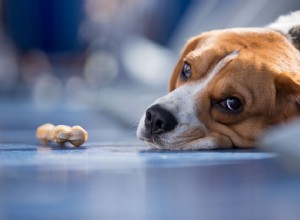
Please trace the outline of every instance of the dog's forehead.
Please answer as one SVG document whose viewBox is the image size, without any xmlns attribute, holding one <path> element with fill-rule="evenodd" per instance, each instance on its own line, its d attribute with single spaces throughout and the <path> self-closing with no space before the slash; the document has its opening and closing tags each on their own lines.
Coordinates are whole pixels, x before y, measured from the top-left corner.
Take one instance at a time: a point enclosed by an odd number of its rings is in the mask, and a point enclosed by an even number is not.
<svg viewBox="0 0 300 220">
<path fill-rule="evenodd" d="M 226 56 L 234 51 L 238 51 L 240 55 L 236 59 L 246 63 L 257 63 L 252 67 L 256 67 L 264 65 L 268 65 L 274 67 L 274 69 L 281 69 L 293 65 L 286 65 L 281 57 L 293 57 L 292 53 L 286 49 L 289 45 L 287 44 L 288 40 L 282 34 L 268 29 L 254 28 L 235 28 L 236 29 L 210 31 L 200 35 L 196 47 L 189 51 L 184 58 L 185 61 L 191 64 L 194 71 L 197 75 L 195 77 L 200 77 L 206 74 Z"/>
<path fill-rule="evenodd" d="M 212 76 L 221 77 L 235 77 L 235 80 L 241 80 L 241 83 L 244 83 L 243 77 L 250 77 L 257 81 L 261 76 L 262 70 L 269 75 L 274 77 L 283 72 L 300 72 L 300 68 L 297 62 L 300 60 L 299 51 L 290 43 L 288 38 L 283 34 L 273 30 L 264 28 L 240 28 L 236 29 L 217 30 L 204 33 L 195 38 L 190 42 L 194 46 L 187 46 L 188 50 L 183 55 L 173 73 L 173 80 L 176 76 L 176 80 L 170 81 L 170 88 L 176 88 L 186 83 L 180 79 L 180 73 L 182 66 L 182 61 L 189 63 L 193 72 L 188 82 L 196 82 L 205 78 L 210 74 L 223 59 L 234 51 L 238 51 L 240 54 L 230 61 L 226 67 Z M 249 81 L 245 79 L 245 84 Z M 197 40 L 196 44 L 193 43 Z"/>
<path fill-rule="evenodd" d="M 217 31 L 212 31 L 203 34 L 199 36 L 199 40 L 195 47 L 184 56 L 184 61 L 190 63 L 192 66 L 194 73 L 197 73 L 197 77 L 200 77 L 208 73 L 208 71 L 225 57 L 234 51 L 240 51 L 241 47 L 233 37 L 231 37 L 235 35 L 235 32 L 231 32 Z"/>
<path fill-rule="evenodd" d="M 192 67 L 193 77 L 189 80 L 197 80 L 208 75 L 208 74 L 213 76 L 217 74 L 220 70 L 233 60 L 239 56 L 240 52 L 240 48 L 236 46 L 224 45 L 220 44 L 215 40 L 204 40 L 199 42 L 196 48 L 188 53 L 184 59 L 184 61 L 189 63 Z"/>
<path fill-rule="evenodd" d="M 264 49 L 262 50 L 268 49 L 268 47 L 275 43 L 283 42 L 286 38 L 281 34 L 275 31 L 269 29 L 261 28 L 235 28 L 231 29 L 221 30 L 216 30 L 204 33 L 198 36 L 198 42 L 195 47 L 188 56 L 195 57 L 200 54 L 198 53 L 204 52 L 210 50 L 214 50 L 217 55 L 221 49 L 222 52 L 229 51 L 241 49 L 253 49 L 257 50 Z"/>
<path fill-rule="evenodd" d="M 227 31 L 214 31 L 206 33 L 198 39 L 199 41 L 195 49 L 191 50 L 184 59 L 187 62 L 191 64 L 192 70 L 192 76 L 188 83 L 195 83 L 201 85 L 200 87 L 195 87 L 197 91 L 211 91 L 212 86 L 206 87 L 209 85 L 220 85 L 221 80 L 225 88 L 226 87 L 236 88 L 235 84 L 247 87 L 248 83 L 253 84 L 257 91 L 261 91 L 260 87 L 256 89 L 256 81 L 259 81 L 263 78 L 265 82 L 269 81 L 272 85 L 272 75 L 276 74 L 278 67 L 274 68 L 275 64 L 280 65 L 279 59 L 282 59 L 280 51 L 272 49 L 272 42 L 276 41 L 281 42 L 281 35 L 276 33 L 273 36 L 273 32 L 259 29 L 234 29 Z M 246 76 L 248 80 L 244 80 Z"/>
<path fill-rule="evenodd" d="M 274 42 L 277 39 L 281 38 L 282 34 L 276 31 L 270 29 L 264 28 L 233 28 L 231 29 L 215 30 L 203 33 L 200 36 L 199 41 L 197 46 L 200 46 L 207 43 L 209 44 L 213 42 L 214 43 L 221 43 L 225 41 L 225 42 L 230 44 L 237 45 L 242 44 L 247 42 L 262 41 Z"/>
</svg>

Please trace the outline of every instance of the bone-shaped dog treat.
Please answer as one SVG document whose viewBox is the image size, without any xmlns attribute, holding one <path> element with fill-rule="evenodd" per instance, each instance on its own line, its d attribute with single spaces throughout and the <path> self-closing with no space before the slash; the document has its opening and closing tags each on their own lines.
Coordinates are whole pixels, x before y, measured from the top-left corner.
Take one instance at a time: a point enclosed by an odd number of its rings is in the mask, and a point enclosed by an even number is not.
<svg viewBox="0 0 300 220">
<path fill-rule="evenodd" d="M 88 138 L 88 134 L 83 128 L 79 126 L 75 126 L 71 127 L 70 126 L 62 125 L 55 126 L 52 124 L 46 123 L 48 124 L 44 124 L 37 128 L 36 133 L 36 138 L 40 139 L 43 144 L 45 145 L 52 141 L 62 145 L 67 142 L 69 142 L 73 145 L 77 147 L 81 146 Z"/>
</svg>

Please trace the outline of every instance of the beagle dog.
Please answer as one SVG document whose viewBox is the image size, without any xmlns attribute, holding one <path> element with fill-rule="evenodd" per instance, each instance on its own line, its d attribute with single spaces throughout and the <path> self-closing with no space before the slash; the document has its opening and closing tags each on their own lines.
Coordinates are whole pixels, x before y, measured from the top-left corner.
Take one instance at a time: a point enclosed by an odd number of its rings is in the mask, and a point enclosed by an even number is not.
<svg viewBox="0 0 300 220">
<path fill-rule="evenodd" d="M 233 147 L 246 148 L 254 147 L 256 139 L 263 131 L 271 126 L 286 122 L 300 115 L 300 10 L 285 16 L 281 16 L 275 22 L 264 28 L 239 28 L 210 31 L 190 39 L 184 49 L 171 77 L 169 85 L 170 93 L 156 100 L 146 111 L 140 120 L 137 131 L 137 137 L 154 147 L 160 149 L 188 150 L 203 149 L 229 148 Z"/>
</svg>

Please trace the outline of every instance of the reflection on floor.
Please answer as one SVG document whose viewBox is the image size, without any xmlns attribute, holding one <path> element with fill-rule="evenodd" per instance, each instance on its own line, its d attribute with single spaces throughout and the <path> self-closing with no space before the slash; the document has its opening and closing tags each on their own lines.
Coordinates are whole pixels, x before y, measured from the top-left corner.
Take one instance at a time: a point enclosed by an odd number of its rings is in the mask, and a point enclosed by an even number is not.
<svg viewBox="0 0 300 220">
<path fill-rule="evenodd" d="M 93 111 L 77 112 L 59 111 L 59 113 L 41 113 L 29 108 L 22 107 L 22 117 L 19 112 L 20 108 L 11 104 L 11 108 L 3 106 L 0 121 L 0 219 L 40 219 L 126 219 L 130 220 L 201 219 L 220 219 L 224 220 L 241 219 L 251 219 L 275 220 L 288 219 L 295 220 L 300 218 L 299 206 L 300 202 L 300 178 L 298 174 L 288 171 L 280 162 L 280 154 L 256 150 L 189 151 L 185 152 L 160 151 L 151 149 L 135 139 L 134 126 L 130 129 L 108 115 L 104 115 Z M 88 130 L 90 139 L 82 148 L 61 148 L 55 145 L 41 146 L 34 136 L 36 126 L 46 122 L 50 122 L 58 124 L 80 124 Z"/>
<path fill-rule="evenodd" d="M 292 176 L 284 170 L 278 162 L 278 155 L 272 153 L 255 150 L 236 150 L 181 152 L 163 151 L 154 150 L 142 144 L 118 143 L 103 143 L 89 142 L 82 148 L 76 149 L 24 144 L 2 144 L 0 155 L 0 219 L 128 219 L 132 220 L 151 219 L 268 219 L 281 219 L 287 215 L 292 219 L 299 219 L 300 213 L 298 207 L 300 195 L 298 188 L 300 181 L 299 176 Z"/>
</svg>

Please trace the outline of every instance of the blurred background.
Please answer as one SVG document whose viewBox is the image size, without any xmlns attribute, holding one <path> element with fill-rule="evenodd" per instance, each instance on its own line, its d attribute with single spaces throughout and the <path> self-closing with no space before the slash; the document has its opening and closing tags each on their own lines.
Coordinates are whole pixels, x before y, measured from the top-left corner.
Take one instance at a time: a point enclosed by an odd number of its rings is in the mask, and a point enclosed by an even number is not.
<svg viewBox="0 0 300 220">
<path fill-rule="evenodd" d="M 139 118 L 147 106 L 160 96 L 167 92 L 168 80 L 182 47 L 190 37 L 211 29 L 247 26 L 263 26 L 275 20 L 278 16 L 300 8 L 299 0 L 168 0 L 0 0 L 0 128 L 2 141 L 26 141 L 28 136 L 20 137 L 10 137 L 6 131 L 30 130 L 47 121 L 57 124 L 79 124 L 95 131 L 95 135 L 90 135 L 93 141 L 134 140 L 134 131 Z"/>
<path fill-rule="evenodd" d="M 300 215 L 299 126 L 293 129 L 292 136 L 286 136 L 283 140 L 281 130 L 267 135 L 264 146 L 270 146 L 270 153 L 263 149 L 256 149 L 185 152 L 155 151 L 137 141 L 135 135 L 138 120 L 148 105 L 168 91 L 168 80 L 182 47 L 190 37 L 212 29 L 236 27 L 263 26 L 272 22 L 280 15 L 300 9 L 300 0 L 66 0 L 0 0 L 0 196 L 0 219 L 56 219 L 111 219 L 150 220 L 215 219 L 230 220 L 235 219 L 280 220 L 285 219 L 298 220 Z M 89 136 L 87 144 L 78 149 L 60 148 L 55 145 L 43 146 L 35 138 L 35 129 L 46 121 L 55 124 L 80 125 L 88 130 Z M 278 154 L 282 155 L 294 171 L 288 172 L 281 163 Z"/>
</svg>

